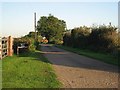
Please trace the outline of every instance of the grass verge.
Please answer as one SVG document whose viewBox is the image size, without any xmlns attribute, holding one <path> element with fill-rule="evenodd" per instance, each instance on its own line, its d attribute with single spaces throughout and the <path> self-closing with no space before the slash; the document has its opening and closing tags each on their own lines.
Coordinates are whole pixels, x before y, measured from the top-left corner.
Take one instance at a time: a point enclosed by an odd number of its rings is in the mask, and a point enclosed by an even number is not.
<svg viewBox="0 0 120 90">
<path fill-rule="evenodd" d="M 88 57 L 93 58 L 97 60 L 99 60 L 109 64 L 120 66 L 120 63 L 118 61 L 118 57 L 113 56 L 109 54 L 102 53 L 98 53 L 88 50 L 87 50 L 76 48 L 69 47 L 61 45 L 55 45 L 58 47 L 62 49 L 63 49 L 76 53 L 80 55 L 83 55 Z"/>
<path fill-rule="evenodd" d="M 15 55 L 11 57 L 7 57 L 3 59 L 2 64 L 2 84 L 3 88 L 59 88 L 61 85 L 62 84 L 58 81 L 53 69 L 52 68 L 52 67 L 48 60 L 44 57 L 43 56 L 40 52 L 41 51 L 36 51 L 34 52 L 29 52 L 19 55 L 20 56 Z"/>
<path fill-rule="evenodd" d="M 2 60 L 0 60 L 0 90 L 2 89 Z"/>
</svg>

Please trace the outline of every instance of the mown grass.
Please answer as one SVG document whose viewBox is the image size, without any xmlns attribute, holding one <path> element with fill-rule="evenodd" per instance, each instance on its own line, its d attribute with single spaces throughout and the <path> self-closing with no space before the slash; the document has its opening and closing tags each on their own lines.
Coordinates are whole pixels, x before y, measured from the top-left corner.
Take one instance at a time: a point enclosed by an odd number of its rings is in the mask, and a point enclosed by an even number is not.
<svg viewBox="0 0 120 90">
<path fill-rule="evenodd" d="M 88 57 L 93 58 L 97 60 L 99 60 L 109 64 L 120 66 L 120 63 L 118 61 L 118 57 L 116 57 L 106 53 L 105 55 L 105 53 L 101 53 L 88 50 L 76 48 L 69 47 L 61 45 L 56 45 L 57 47 L 73 52 L 79 54 L 79 55 L 83 55 Z"/>
<path fill-rule="evenodd" d="M 11 57 L 7 57 L 3 59 L 2 64 L 2 84 L 3 88 L 59 88 L 61 85 L 62 84 L 58 81 L 53 69 L 52 70 L 52 66 L 46 58 L 44 57 L 43 56 L 40 52 L 41 51 L 36 51 L 34 52 L 29 52 L 19 55 L 20 56 L 15 55 Z"/>
<path fill-rule="evenodd" d="M 2 89 L 2 60 L 0 60 L 0 90 Z"/>
</svg>

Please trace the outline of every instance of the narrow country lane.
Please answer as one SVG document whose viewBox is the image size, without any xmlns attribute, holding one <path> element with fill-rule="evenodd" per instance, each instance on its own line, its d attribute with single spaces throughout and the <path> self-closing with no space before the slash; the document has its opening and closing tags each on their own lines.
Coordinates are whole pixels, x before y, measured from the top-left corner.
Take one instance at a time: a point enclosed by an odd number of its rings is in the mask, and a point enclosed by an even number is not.
<svg viewBox="0 0 120 90">
<path fill-rule="evenodd" d="M 63 88 L 118 88 L 118 70 L 117 66 L 110 65 L 87 57 L 83 56 L 70 52 L 64 50 L 48 44 L 41 44 L 42 53 L 44 53 L 45 57 L 51 62 L 53 63 L 53 66 L 57 76 L 58 76 L 58 78 L 63 84 Z"/>
</svg>

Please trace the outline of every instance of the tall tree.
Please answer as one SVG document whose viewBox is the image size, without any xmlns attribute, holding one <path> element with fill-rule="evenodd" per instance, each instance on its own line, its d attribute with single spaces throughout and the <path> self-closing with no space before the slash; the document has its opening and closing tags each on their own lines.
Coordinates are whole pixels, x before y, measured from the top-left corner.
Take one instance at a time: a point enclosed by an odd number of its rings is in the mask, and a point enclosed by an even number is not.
<svg viewBox="0 0 120 90">
<path fill-rule="evenodd" d="M 58 41 L 62 40 L 63 34 L 65 30 L 66 26 L 66 22 L 63 20 L 57 19 L 59 18 L 52 16 L 54 15 L 49 15 L 48 17 L 44 16 L 42 16 L 39 20 L 37 24 L 37 28 L 38 32 L 40 32 L 42 36 L 45 36 L 48 40 L 49 42 L 53 42 L 57 43 Z"/>
</svg>

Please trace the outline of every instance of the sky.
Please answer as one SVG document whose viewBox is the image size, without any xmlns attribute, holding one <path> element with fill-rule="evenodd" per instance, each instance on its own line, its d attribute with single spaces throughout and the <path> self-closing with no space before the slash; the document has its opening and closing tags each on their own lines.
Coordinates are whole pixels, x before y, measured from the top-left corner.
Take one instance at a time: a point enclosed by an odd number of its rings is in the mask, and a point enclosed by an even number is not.
<svg viewBox="0 0 120 90">
<path fill-rule="evenodd" d="M 14 37 L 18 37 L 23 36 L 27 34 L 31 31 L 34 31 L 34 12 L 36 12 L 37 16 L 37 21 L 39 20 L 41 16 L 47 16 L 50 14 L 51 14 L 58 18 L 63 20 L 66 21 L 67 27 L 67 29 L 71 29 L 77 27 L 85 25 L 87 26 L 91 26 L 94 24 L 101 25 L 99 24 L 104 24 L 108 25 L 110 21 L 113 25 L 118 26 L 118 2 L 3 2 L 1 3 L 0 4 L 0 12 L 1 10 L 0 23 L 1 27 L 0 28 L 2 35 L 3 36 L 8 36 L 10 35 Z"/>
</svg>

